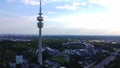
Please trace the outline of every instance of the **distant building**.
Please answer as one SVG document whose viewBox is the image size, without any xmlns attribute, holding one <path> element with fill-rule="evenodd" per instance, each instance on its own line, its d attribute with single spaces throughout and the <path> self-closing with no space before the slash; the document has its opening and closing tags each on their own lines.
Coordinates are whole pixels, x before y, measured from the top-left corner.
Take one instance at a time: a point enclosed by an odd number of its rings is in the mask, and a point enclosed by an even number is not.
<svg viewBox="0 0 120 68">
<path fill-rule="evenodd" d="M 47 65 L 44 66 L 47 68 L 58 68 L 62 65 L 58 63 L 50 60 L 46 60 L 43 62 Z"/>
<path fill-rule="evenodd" d="M 44 52 L 52 56 L 60 56 L 61 54 L 58 50 L 54 49 L 49 48 L 51 47 L 46 47 L 43 52 Z"/>
<path fill-rule="evenodd" d="M 24 62 L 23 57 L 23 55 L 16 55 L 16 64 L 22 64 Z"/>
</svg>

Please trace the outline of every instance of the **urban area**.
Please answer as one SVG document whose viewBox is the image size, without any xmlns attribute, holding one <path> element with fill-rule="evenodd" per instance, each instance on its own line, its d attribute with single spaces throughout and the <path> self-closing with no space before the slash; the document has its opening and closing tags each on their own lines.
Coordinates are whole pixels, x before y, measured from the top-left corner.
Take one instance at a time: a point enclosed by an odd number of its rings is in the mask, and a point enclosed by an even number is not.
<svg viewBox="0 0 120 68">
<path fill-rule="evenodd" d="M 118 68 L 120 67 L 119 62 L 120 64 L 120 37 L 118 36 L 77 36 L 59 35 L 51 36 L 47 35 L 49 36 L 43 36 L 43 39 L 42 44 L 43 42 L 42 49 L 42 61 L 43 63 L 41 67 L 40 68 Z M 39 68 L 38 62 L 37 60 L 38 56 L 38 36 L 34 35 L 0 35 L 0 68 Z"/>
</svg>

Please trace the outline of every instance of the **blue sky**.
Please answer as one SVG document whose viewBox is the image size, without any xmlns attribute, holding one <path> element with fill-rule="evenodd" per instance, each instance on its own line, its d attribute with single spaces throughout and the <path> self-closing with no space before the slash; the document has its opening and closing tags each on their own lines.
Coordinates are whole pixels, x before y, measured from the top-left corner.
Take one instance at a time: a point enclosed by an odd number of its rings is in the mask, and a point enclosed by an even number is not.
<svg viewBox="0 0 120 68">
<path fill-rule="evenodd" d="M 120 15 L 119 0 L 42 0 L 42 10 L 44 18 L 44 22 L 43 20 L 44 26 L 43 31 L 43 35 L 120 35 Z M 0 3 L 0 34 L 38 34 L 37 22 L 36 17 L 38 16 L 39 10 L 39 0 L 2 0 Z"/>
</svg>

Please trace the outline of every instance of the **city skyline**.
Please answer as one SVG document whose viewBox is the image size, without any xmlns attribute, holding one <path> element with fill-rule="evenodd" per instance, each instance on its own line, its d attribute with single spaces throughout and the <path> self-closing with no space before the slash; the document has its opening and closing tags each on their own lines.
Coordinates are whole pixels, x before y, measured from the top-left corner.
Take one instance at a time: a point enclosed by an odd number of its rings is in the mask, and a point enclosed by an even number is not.
<svg viewBox="0 0 120 68">
<path fill-rule="evenodd" d="M 120 22 L 119 24 L 120 20 L 119 18 L 120 16 L 119 10 L 120 12 L 119 5 L 120 7 L 119 2 L 118 0 L 72 0 L 74 1 L 68 0 L 42 0 L 42 12 L 44 16 L 43 16 L 45 20 L 44 22 L 43 35 L 120 35 L 120 26 L 119 28 Z M 1 24 L 0 30 L 0 34 L 38 34 L 38 29 L 36 25 L 37 24 L 36 17 L 38 16 L 39 10 L 39 0 L 4 0 L 0 2 L 0 26 Z"/>
</svg>

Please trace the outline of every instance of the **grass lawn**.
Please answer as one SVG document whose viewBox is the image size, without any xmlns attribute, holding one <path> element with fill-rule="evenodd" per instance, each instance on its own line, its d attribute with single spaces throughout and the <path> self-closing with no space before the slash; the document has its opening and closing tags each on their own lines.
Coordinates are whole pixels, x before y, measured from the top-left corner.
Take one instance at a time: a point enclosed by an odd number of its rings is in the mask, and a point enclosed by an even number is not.
<svg viewBox="0 0 120 68">
<path fill-rule="evenodd" d="M 60 63 L 64 64 L 62 63 L 66 62 L 65 58 L 63 57 L 53 57 L 49 59 L 52 60 L 56 62 Z"/>
</svg>

